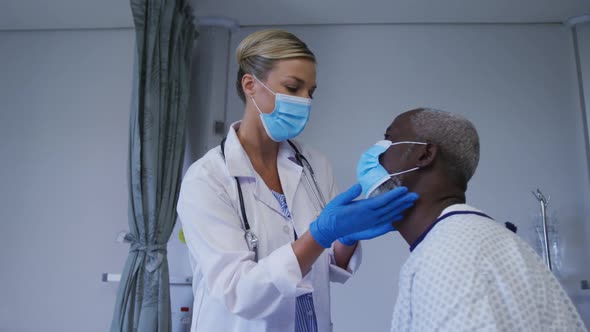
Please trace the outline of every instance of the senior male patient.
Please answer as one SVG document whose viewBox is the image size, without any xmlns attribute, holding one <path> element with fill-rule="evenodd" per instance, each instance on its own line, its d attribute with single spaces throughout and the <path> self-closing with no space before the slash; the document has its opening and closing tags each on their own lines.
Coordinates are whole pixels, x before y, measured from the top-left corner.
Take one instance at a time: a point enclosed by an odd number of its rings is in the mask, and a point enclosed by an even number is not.
<svg viewBox="0 0 590 332">
<path fill-rule="evenodd" d="M 417 109 L 399 115 L 386 130 L 384 140 L 377 143 L 363 154 L 357 167 L 357 175 L 365 197 L 371 197 L 400 186 L 406 186 L 408 190 L 420 194 L 415 207 L 407 211 L 403 220 L 392 224 L 410 246 L 411 254 L 400 271 L 399 292 L 392 319 L 392 331 L 586 331 L 578 312 L 552 273 L 546 269 L 539 256 L 519 237 L 484 213 L 466 204 L 465 192 L 478 164 L 480 148 L 478 134 L 472 123 L 460 116 L 432 109 Z"/>
</svg>

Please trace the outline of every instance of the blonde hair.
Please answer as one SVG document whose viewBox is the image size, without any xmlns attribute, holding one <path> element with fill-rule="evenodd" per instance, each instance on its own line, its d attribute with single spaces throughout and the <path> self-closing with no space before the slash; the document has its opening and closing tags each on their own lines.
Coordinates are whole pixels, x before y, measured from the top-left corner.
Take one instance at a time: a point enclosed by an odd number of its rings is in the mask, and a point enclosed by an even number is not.
<svg viewBox="0 0 590 332">
<path fill-rule="evenodd" d="M 298 58 L 306 58 L 311 60 L 315 63 L 315 56 L 309 49 L 306 44 L 293 34 L 288 31 L 273 29 L 254 32 L 241 41 L 236 51 L 236 59 L 239 67 L 236 84 L 237 93 L 241 99 L 245 102 L 245 97 L 241 82 L 243 77 L 246 73 L 251 74 L 262 80 L 266 79 L 268 72 L 272 70 L 275 62 L 285 59 Z"/>
</svg>

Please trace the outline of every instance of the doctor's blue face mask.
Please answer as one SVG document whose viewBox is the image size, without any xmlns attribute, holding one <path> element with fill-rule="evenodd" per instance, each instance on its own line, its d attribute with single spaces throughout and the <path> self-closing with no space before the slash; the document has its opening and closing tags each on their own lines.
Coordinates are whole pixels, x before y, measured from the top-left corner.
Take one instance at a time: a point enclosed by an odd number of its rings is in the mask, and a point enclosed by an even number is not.
<svg viewBox="0 0 590 332">
<path fill-rule="evenodd" d="M 253 77 L 271 93 L 275 96 L 275 107 L 272 113 L 264 113 L 261 111 L 253 97 L 251 98 L 256 108 L 260 112 L 260 117 L 266 132 L 273 141 L 280 142 L 296 137 L 303 131 L 309 119 L 311 108 L 311 99 L 293 96 L 274 92 L 263 83 L 255 76 Z"/>
<path fill-rule="evenodd" d="M 357 165 L 357 180 L 362 188 L 362 194 L 364 198 L 368 198 L 380 185 L 397 176 L 420 169 L 420 167 L 416 167 L 403 171 L 391 174 L 379 163 L 379 156 L 392 146 L 402 144 L 412 144 L 425 145 L 428 143 L 410 141 L 392 142 L 388 140 L 383 140 L 378 142 L 362 154 Z M 397 182 L 393 183 L 394 187 L 400 186 L 401 184 L 398 178 Z M 392 190 L 396 188 L 389 188 Z"/>
</svg>

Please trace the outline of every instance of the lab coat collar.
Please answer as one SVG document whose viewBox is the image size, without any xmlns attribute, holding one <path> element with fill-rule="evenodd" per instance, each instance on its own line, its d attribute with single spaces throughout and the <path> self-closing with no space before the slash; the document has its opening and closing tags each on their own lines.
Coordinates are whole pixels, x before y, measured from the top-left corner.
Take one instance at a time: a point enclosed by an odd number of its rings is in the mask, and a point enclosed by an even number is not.
<svg viewBox="0 0 590 332">
<path fill-rule="evenodd" d="M 256 184 L 255 197 L 266 205 L 282 214 L 280 206 L 273 194 L 256 172 L 253 167 L 247 154 L 243 148 L 238 138 L 237 134 L 241 121 L 233 123 L 230 127 L 225 144 L 225 155 L 226 163 L 230 176 L 235 177 L 247 177 L 253 179 Z M 297 188 L 301 179 L 302 172 L 302 168 L 297 162 L 294 151 L 288 142 L 280 142 L 277 160 L 277 166 L 282 187 L 290 212 L 294 211 L 292 205 Z"/>
<path fill-rule="evenodd" d="M 229 174 L 232 177 L 255 177 L 256 173 L 252 166 L 248 156 L 242 146 L 237 136 L 236 130 L 240 127 L 240 122 L 236 122 L 231 125 L 226 138 L 224 147 L 225 153 L 225 161 L 228 168 Z"/>
</svg>

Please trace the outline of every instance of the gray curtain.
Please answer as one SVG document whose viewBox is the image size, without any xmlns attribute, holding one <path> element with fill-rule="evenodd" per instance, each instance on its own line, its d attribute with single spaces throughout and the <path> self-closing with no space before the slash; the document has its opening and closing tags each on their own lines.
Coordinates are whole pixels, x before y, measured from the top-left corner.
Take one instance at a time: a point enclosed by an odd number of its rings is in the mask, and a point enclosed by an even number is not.
<svg viewBox="0 0 590 332">
<path fill-rule="evenodd" d="M 168 263 L 166 256 L 166 246 L 176 220 L 176 206 L 182 173 L 185 139 L 185 119 L 188 106 L 191 59 L 193 42 L 197 35 L 191 6 L 187 0 L 130 0 L 135 25 L 137 50 L 130 124 L 128 176 L 129 184 L 129 211 L 128 220 L 130 231 L 125 238 L 130 244 L 130 250 L 121 278 L 110 331 L 171 331 L 171 321 Z"/>
</svg>

